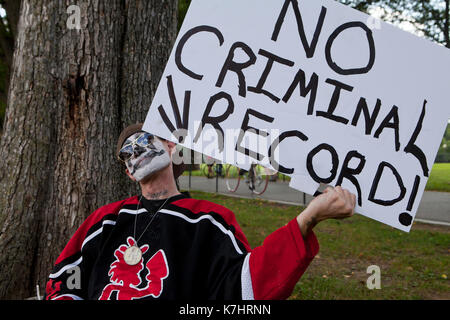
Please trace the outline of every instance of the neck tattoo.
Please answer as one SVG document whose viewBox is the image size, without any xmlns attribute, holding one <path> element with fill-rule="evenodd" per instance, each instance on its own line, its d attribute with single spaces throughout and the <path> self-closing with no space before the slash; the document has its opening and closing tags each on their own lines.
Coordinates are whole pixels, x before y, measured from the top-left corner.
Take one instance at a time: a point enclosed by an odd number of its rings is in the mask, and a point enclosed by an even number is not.
<svg viewBox="0 0 450 320">
<path fill-rule="evenodd" d="M 147 193 L 143 196 L 148 199 L 157 199 L 167 195 L 168 194 L 168 190 L 166 189 L 161 191 L 152 193 Z"/>
</svg>

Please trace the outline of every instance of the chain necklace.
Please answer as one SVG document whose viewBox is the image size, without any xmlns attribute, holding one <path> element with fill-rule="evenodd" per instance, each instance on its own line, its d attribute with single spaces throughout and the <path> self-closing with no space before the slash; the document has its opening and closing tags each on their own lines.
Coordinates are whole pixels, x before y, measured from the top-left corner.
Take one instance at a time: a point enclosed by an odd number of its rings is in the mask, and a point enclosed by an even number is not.
<svg viewBox="0 0 450 320">
<path fill-rule="evenodd" d="M 142 197 L 142 195 L 141 195 L 137 206 L 135 219 L 134 226 L 134 230 L 133 239 L 135 240 L 135 244 L 127 248 L 124 254 L 124 258 L 125 262 L 129 265 L 135 265 L 139 263 L 141 261 L 142 257 L 142 252 L 138 245 L 138 242 L 147 230 L 161 209 L 166 203 L 167 202 L 169 198 L 168 197 L 155 213 L 152 218 L 143 231 L 137 240 L 136 239 L 136 230 L 137 218 L 138 212 Z"/>
</svg>

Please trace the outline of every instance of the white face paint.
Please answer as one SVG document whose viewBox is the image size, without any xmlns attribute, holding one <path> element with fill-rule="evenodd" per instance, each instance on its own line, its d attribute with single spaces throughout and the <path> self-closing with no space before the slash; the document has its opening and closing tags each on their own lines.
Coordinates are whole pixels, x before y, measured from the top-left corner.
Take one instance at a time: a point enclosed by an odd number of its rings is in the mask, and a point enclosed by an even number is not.
<svg viewBox="0 0 450 320">
<path fill-rule="evenodd" d="M 133 145 L 134 153 L 130 159 L 125 162 L 126 166 L 130 173 L 138 182 L 147 177 L 170 165 L 171 159 L 161 140 L 156 137 L 145 147 L 135 144 Z M 123 146 L 131 143 L 137 139 L 143 132 L 138 132 L 129 137 L 124 143 Z"/>
</svg>

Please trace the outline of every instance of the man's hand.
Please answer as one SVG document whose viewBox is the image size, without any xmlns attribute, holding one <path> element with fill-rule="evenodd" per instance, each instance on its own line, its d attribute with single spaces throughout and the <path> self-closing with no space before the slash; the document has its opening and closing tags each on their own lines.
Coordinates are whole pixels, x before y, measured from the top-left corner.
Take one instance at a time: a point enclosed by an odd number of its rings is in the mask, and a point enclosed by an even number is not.
<svg viewBox="0 0 450 320">
<path fill-rule="evenodd" d="M 304 239 L 315 225 L 321 221 L 328 219 L 341 219 L 349 217 L 353 215 L 356 203 L 356 199 L 355 195 L 337 185 L 335 188 L 329 187 L 320 195 L 313 199 L 307 207 L 301 214 L 297 216 L 297 221 Z"/>
</svg>

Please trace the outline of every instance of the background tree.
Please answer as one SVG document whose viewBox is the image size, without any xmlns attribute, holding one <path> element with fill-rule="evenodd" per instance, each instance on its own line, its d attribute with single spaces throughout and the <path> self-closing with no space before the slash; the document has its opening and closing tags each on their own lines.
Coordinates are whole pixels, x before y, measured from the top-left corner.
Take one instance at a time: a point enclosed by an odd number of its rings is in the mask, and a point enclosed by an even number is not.
<svg viewBox="0 0 450 320">
<path fill-rule="evenodd" d="M 43 289 L 52 265 L 72 234 L 89 214 L 102 205 L 119 200 L 136 192 L 136 187 L 128 180 L 114 155 L 117 138 L 122 128 L 131 123 L 144 120 L 176 36 L 177 18 L 177 0 L 85 0 L 79 1 L 81 29 L 69 29 L 66 24 L 68 17 L 67 8 L 73 1 L 23 0 L 17 26 L 17 40 L 12 63 L 8 105 L 0 147 L 0 239 L 0 298 L 24 298 L 35 294 L 36 283 Z"/>
<path fill-rule="evenodd" d="M 450 122 L 447 126 L 442 142 L 441 142 L 439 150 L 435 161 L 438 162 L 446 162 L 446 163 L 450 162 Z"/>
<path fill-rule="evenodd" d="M 190 4 L 191 0 L 179 0 L 178 3 L 178 31 L 181 27 L 182 23 L 184 19 Z"/>
<path fill-rule="evenodd" d="M 361 11 L 369 13 L 376 8 L 381 8 L 381 19 L 388 22 L 398 25 L 407 22 L 415 28 L 417 33 L 422 35 L 431 40 L 450 48 L 450 23 L 449 19 L 450 5 L 450 0 L 418 0 L 414 1 L 406 0 L 370 0 L 366 1 L 354 0 L 338 0 L 341 2 Z"/>
</svg>

